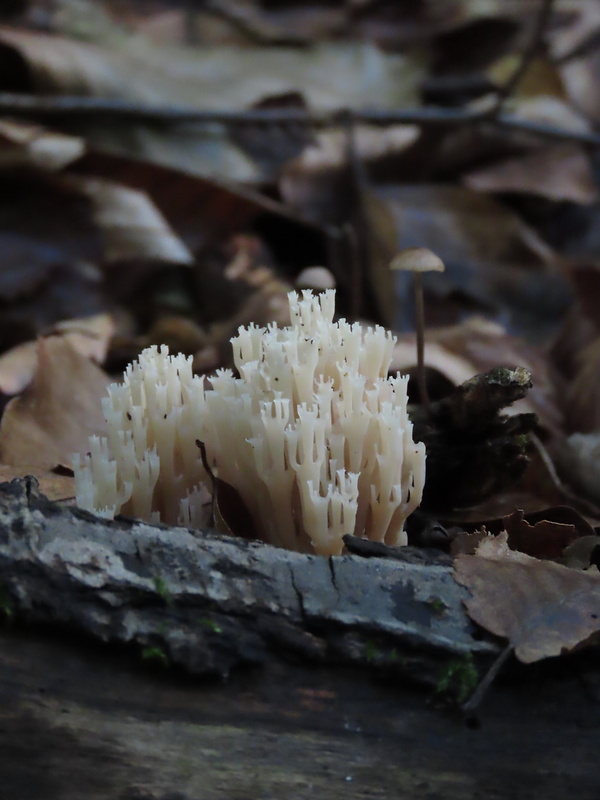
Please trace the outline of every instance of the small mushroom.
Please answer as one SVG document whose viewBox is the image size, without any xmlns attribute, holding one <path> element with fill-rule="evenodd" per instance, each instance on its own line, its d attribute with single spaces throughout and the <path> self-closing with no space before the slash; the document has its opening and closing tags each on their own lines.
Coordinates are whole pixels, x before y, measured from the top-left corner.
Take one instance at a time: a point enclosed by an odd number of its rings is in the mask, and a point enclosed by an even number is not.
<svg viewBox="0 0 600 800">
<path fill-rule="evenodd" d="M 305 268 L 300 272 L 295 281 L 295 289 L 310 289 L 314 291 L 319 292 L 329 289 L 334 289 L 336 286 L 336 281 L 331 271 L 324 267 L 316 266 Z"/>
<path fill-rule="evenodd" d="M 429 415 L 431 406 L 426 386 L 424 356 L 424 305 L 422 279 L 422 273 L 430 271 L 444 272 L 445 267 L 443 261 L 429 249 L 421 247 L 411 247 L 401 251 L 395 256 L 390 265 L 390 269 L 413 272 L 414 278 L 416 321 L 417 355 L 417 380 L 422 404 Z"/>
</svg>

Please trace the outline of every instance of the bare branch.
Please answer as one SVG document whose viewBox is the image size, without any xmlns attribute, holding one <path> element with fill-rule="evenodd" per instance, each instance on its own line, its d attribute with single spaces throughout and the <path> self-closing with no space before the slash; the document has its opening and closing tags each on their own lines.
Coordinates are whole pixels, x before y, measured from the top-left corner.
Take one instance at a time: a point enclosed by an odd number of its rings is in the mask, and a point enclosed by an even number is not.
<svg viewBox="0 0 600 800">
<path fill-rule="evenodd" d="M 531 39 L 521 56 L 520 60 L 516 68 L 504 86 L 498 90 L 497 102 L 495 108 L 495 112 L 498 113 L 506 101 L 514 92 L 532 63 L 542 49 L 544 42 L 544 37 L 551 15 L 554 0 L 540 0 L 540 6 L 538 15 L 532 33 Z"/>
<path fill-rule="evenodd" d="M 50 118 L 54 120 L 91 117 L 103 117 L 117 120 L 136 121 L 144 123 L 197 124 L 201 125 L 220 124 L 230 126 L 306 125 L 316 129 L 343 126 L 351 115 L 354 122 L 384 127 L 399 124 L 412 124 L 424 127 L 457 127 L 467 124 L 486 124 L 526 133 L 543 139 L 577 142 L 594 147 L 600 147 L 600 135 L 591 131 L 573 130 L 521 118 L 511 114 L 494 114 L 487 110 L 462 109 L 428 106 L 398 110 L 369 109 L 358 111 L 343 109 L 330 112 L 308 112 L 298 109 L 208 110 L 182 106 L 156 106 L 129 102 L 111 98 L 93 98 L 81 96 L 37 96 L 25 94 L 0 93 L 0 115 L 37 119 Z"/>
</svg>

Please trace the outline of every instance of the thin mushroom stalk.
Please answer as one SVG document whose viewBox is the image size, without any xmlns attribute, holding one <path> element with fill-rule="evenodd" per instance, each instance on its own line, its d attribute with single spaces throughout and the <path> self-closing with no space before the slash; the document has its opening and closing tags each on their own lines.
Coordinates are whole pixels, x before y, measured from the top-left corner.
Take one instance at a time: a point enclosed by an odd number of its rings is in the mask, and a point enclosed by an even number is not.
<svg viewBox="0 0 600 800">
<path fill-rule="evenodd" d="M 443 272 L 445 268 L 444 264 L 440 258 L 427 248 L 417 247 L 411 247 L 399 252 L 392 261 L 390 265 L 390 269 L 412 272 L 414 281 L 415 311 L 417 354 L 417 381 L 422 405 L 429 416 L 431 411 L 431 404 L 427 388 L 424 353 L 425 335 L 424 302 L 424 296 L 422 278 L 422 273 L 430 271 Z"/>
</svg>

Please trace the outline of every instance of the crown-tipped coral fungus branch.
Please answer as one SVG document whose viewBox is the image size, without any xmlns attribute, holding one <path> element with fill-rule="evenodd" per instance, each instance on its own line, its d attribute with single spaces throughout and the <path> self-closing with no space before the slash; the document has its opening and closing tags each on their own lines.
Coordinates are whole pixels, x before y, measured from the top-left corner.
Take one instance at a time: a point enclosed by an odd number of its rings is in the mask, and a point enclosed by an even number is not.
<svg viewBox="0 0 600 800">
<path fill-rule="evenodd" d="M 166 347 L 147 349 L 126 371 L 123 384 L 111 386 L 103 407 L 109 429 L 108 440 L 90 439 L 90 454 L 75 463 L 77 499 L 80 506 L 110 517 L 119 512 L 155 521 L 199 527 L 207 523 L 206 500 L 209 481 L 195 444 L 200 439 L 219 478 L 237 489 L 264 539 L 274 545 L 322 554 L 340 554 L 346 533 L 396 545 L 406 544 L 404 520 L 420 504 L 425 478 L 425 445 L 414 442 L 407 412 L 407 377 L 388 377 L 394 337 L 379 326 L 364 328 L 359 323 L 333 322 L 335 291 L 329 290 L 316 297 L 309 291 L 289 294 L 291 326 L 241 327 L 232 342 L 237 378 L 230 369 L 217 371 L 206 388 L 203 379 L 192 375 L 190 358 L 169 355 Z"/>
</svg>

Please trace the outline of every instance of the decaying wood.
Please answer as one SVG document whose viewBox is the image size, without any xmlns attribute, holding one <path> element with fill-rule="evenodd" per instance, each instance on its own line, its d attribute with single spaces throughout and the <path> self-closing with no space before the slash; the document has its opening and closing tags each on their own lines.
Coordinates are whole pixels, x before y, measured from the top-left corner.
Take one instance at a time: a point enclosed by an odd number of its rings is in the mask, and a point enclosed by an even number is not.
<svg viewBox="0 0 600 800">
<path fill-rule="evenodd" d="M 137 645 L 146 654 L 183 666 L 192 673 L 225 675 L 240 663 L 262 664 L 272 656 L 289 656 L 310 662 L 360 664 L 383 668 L 435 685 L 447 660 L 470 655 L 477 662 L 487 661 L 499 651 L 496 642 L 480 637 L 462 609 L 466 591 L 454 581 L 449 563 L 423 563 L 422 553 L 411 559 L 411 548 L 406 548 L 405 560 L 351 556 L 328 558 L 288 552 L 256 542 L 147 524 L 132 520 L 103 521 L 84 512 L 50 503 L 37 491 L 35 479 L 27 478 L 0 485 L 0 577 L 6 600 L 21 619 L 45 623 L 59 623 L 106 641 Z"/>
<path fill-rule="evenodd" d="M 422 509 L 440 512 L 476 505 L 491 496 L 507 489 L 522 475 L 528 464 L 532 447 L 529 435 L 536 425 L 536 414 L 524 413 L 505 415 L 503 409 L 525 396 L 532 385 L 530 372 L 524 368 L 497 367 L 487 372 L 479 374 L 459 385 L 449 396 L 431 404 L 431 410 L 428 414 L 422 406 L 412 409 L 411 418 L 414 423 L 414 439 L 425 443 L 427 454 L 427 479 L 424 491 Z"/>
<path fill-rule="evenodd" d="M 459 715 L 432 709 L 427 702 L 438 694 L 404 679 L 405 674 L 437 685 L 458 663 L 482 663 L 500 650 L 490 640 L 477 640 L 461 606 L 466 591 L 452 580 L 447 556 L 410 548 L 389 549 L 350 539 L 348 545 L 357 555 L 328 559 L 289 553 L 256 543 L 121 520 L 106 523 L 74 509 L 62 508 L 40 496 L 31 478 L 0 485 L 0 608 L 13 623 L 0 626 L 0 796 L 12 800 L 262 800 L 266 798 L 367 800 L 498 797 L 562 800 L 575 789 L 580 800 L 597 798 L 595 753 L 600 687 L 596 650 L 519 670 L 514 681 L 503 681 L 487 699 L 482 728 L 470 730 Z M 199 681 L 167 666 L 174 661 L 196 674 L 232 672 L 227 681 Z"/>
</svg>

